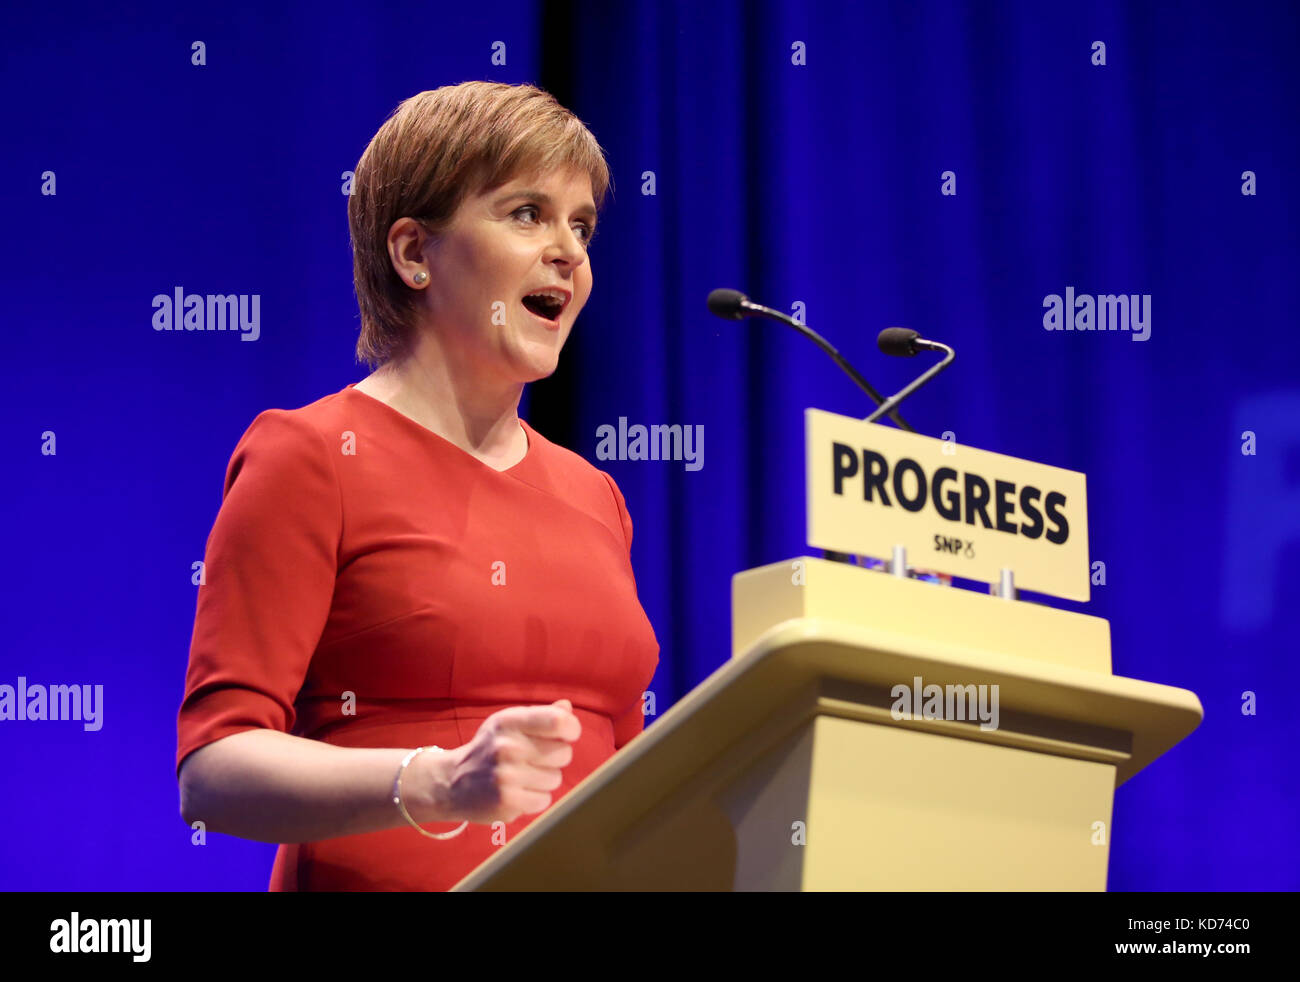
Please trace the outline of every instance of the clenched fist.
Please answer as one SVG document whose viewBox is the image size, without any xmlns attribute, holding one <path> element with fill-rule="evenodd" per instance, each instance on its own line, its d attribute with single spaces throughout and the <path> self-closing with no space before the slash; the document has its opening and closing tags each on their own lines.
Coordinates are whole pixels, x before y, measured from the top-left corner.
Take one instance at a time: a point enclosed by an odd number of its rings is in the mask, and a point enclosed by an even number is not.
<svg viewBox="0 0 1300 982">
<path fill-rule="evenodd" d="M 497 711 L 485 719 L 470 742 L 441 754 L 420 754 L 412 764 L 423 764 L 418 780 L 405 782 L 409 794 L 418 798 L 419 808 L 411 811 L 420 823 L 438 821 L 489 824 L 497 821 L 510 822 L 524 814 L 539 814 L 551 805 L 553 792 L 562 784 L 562 769 L 573 761 L 572 743 L 580 737 L 581 725 L 568 699 L 561 699 L 548 706 L 513 707 Z"/>
</svg>

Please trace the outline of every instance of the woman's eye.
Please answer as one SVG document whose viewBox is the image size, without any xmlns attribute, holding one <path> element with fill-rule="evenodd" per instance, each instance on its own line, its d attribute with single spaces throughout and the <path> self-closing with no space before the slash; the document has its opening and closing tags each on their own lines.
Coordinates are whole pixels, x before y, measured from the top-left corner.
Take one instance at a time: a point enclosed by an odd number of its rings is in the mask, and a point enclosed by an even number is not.
<svg viewBox="0 0 1300 982">
<path fill-rule="evenodd" d="M 540 210 L 538 206 L 529 205 L 521 207 L 513 213 L 516 218 L 531 224 L 540 219 Z M 589 245 L 597 232 L 593 226 L 584 222 L 575 226 L 575 231 L 583 245 Z"/>
</svg>

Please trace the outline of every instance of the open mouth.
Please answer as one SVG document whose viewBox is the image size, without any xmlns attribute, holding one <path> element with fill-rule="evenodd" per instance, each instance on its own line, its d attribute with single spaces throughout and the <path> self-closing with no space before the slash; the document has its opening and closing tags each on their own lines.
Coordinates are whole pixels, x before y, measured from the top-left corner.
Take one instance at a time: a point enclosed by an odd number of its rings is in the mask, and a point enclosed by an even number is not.
<svg viewBox="0 0 1300 982">
<path fill-rule="evenodd" d="M 530 312 L 543 319 L 551 322 L 555 322 L 566 305 L 566 301 L 557 296 L 549 294 L 540 293 L 527 295 L 522 299 L 522 303 Z"/>
</svg>

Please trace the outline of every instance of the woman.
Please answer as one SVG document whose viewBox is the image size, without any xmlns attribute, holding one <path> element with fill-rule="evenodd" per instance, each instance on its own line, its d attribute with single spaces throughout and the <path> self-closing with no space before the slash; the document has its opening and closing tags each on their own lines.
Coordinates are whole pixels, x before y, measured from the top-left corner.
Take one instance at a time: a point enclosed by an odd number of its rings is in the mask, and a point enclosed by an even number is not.
<svg viewBox="0 0 1300 982">
<path fill-rule="evenodd" d="M 633 526 L 615 481 L 575 454 L 546 440 L 516 415 L 524 384 L 549 375 L 593 284 L 587 250 L 609 179 L 600 146 L 579 120 L 536 87 L 472 82 L 421 93 L 403 102 L 370 143 L 358 165 L 349 210 L 361 328 L 357 357 L 378 368 L 369 377 L 297 410 L 262 412 L 240 439 L 229 465 L 222 505 L 208 541 L 178 735 L 177 765 L 183 818 L 215 832 L 279 843 L 270 889 L 448 889 L 643 729 L 642 694 L 656 668 L 659 644 L 639 602 L 629 558 Z"/>
</svg>

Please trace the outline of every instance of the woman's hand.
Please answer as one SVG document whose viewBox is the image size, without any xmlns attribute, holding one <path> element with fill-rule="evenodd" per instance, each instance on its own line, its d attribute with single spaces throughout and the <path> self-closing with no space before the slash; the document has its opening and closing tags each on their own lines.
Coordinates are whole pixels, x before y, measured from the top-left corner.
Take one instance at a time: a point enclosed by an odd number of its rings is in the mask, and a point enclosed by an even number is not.
<svg viewBox="0 0 1300 982">
<path fill-rule="evenodd" d="M 562 784 L 562 768 L 572 762 L 572 744 L 581 735 L 581 723 L 573 713 L 570 700 L 562 698 L 549 706 L 515 707 L 500 710 L 485 719 L 470 742 L 439 755 L 421 754 L 432 766 L 425 796 L 434 817 L 417 816 L 417 821 L 468 821 L 489 825 L 496 821 L 511 822 L 521 815 L 541 813 L 552 804 L 552 793 Z"/>
</svg>

